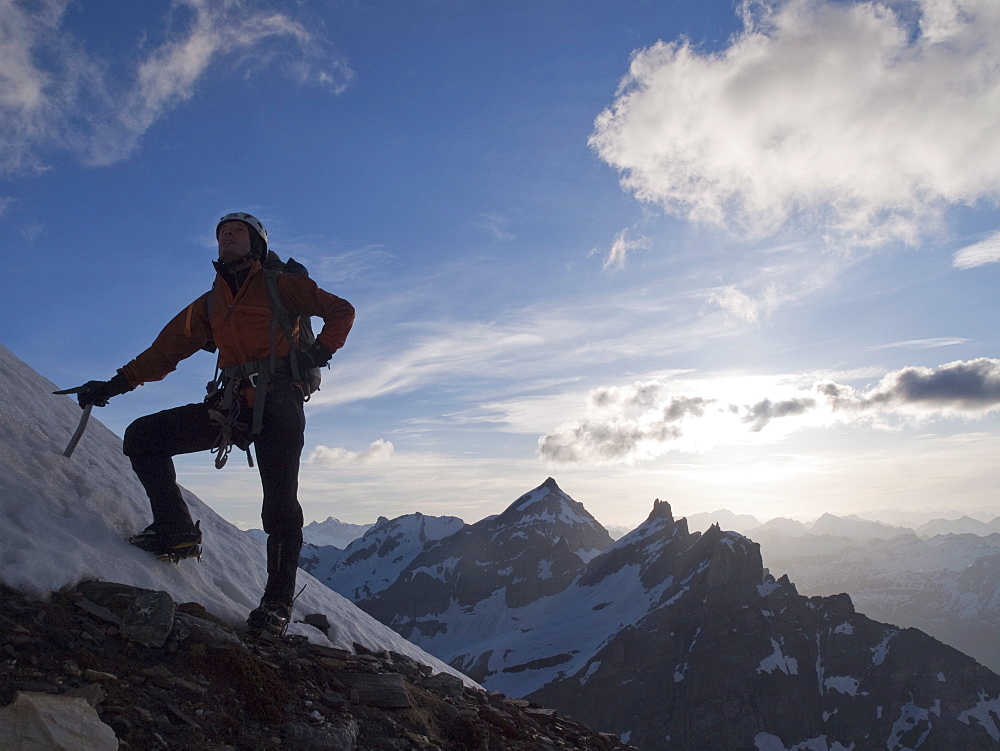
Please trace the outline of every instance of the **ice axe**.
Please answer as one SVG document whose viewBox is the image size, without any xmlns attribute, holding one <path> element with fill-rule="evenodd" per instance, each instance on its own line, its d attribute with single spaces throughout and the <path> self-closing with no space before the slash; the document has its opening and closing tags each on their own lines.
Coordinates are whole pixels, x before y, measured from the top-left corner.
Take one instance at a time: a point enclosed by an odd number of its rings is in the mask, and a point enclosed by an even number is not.
<svg viewBox="0 0 1000 751">
<path fill-rule="evenodd" d="M 86 427 L 93 407 L 93 402 L 83 407 L 83 412 L 77 428 L 72 437 L 63 454 L 64 457 L 70 457 L 81 439 Z M 52 394 L 61 395 L 68 395 L 80 393 L 85 387 L 81 386 L 73 388 L 54 392 Z"/>
</svg>

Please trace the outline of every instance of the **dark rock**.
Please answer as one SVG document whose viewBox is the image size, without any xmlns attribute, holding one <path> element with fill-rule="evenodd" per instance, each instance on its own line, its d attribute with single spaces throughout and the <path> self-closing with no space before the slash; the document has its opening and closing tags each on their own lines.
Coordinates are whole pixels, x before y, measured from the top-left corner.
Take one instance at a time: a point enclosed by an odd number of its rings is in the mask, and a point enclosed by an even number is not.
<svg viewBox="0 0 1000 751">
<path fill-rule="evenodd" d="M 359 726 L 355 720 L 351 719 L 342 726 L 332 726 L 325 723 L 318 726 L 309 725 L 301 722 L 289 723 L 281 726 L 280 730 L 282 739 L 286 746 L 293 748 L 313 749 L 317 751 L 355 751 L 357 745 Z"/>
<path fill-rule="evenodd" d="M 177 612 L 174 616 L 174 633 L 171 634 L 171 638 L 180 637 L 179 640 L 187 640 L 196 644 L 204 644 L 209 650 L 230 649 L 246 649 L 244 645 L 232 631 L 207 620 L 182 612 Z"/>
<path fill-rule="evenodd" d="M 135 596 L 123 617 L 122 636 L 145 647 L 163 647 L 173 627 L 176 604 L 166 592 L 160 591 L 144 590 Z"/>
<path fill-rule="evenodd" d="M 97 604 L 85 598 L 74 602 L 76 606 L 101 619 L 117 626 L 122 626 L 122 619 L 107 608 Z"/>
<path fill-rule="evenodd" d="M 397 673 L 388 673 L 378 674 L 339 672 L 334 675 L 352 690 L 357 692 L 358 702 L 368 706 L 389 709 L 405 709 L 411 707 L 411 702 L 407 693 L 405 682 L 402 675 Z"/>
<path fill-rule="evenodd" d="M 441 672 L 428 677 L 423 680 L 424 687 L 433 690 L 451 698 L 460 698 L 464 691 L 464 685 L 461 680 L 450 674 Z"/>
<path fill-rule="evenodd" d="M 331 624 L 328 618 L 325 614 L 308 614 L 304 617 L 303 622 L 316 628 L 326 634 L 328 634 L 331 627 Z"/>
</svg>

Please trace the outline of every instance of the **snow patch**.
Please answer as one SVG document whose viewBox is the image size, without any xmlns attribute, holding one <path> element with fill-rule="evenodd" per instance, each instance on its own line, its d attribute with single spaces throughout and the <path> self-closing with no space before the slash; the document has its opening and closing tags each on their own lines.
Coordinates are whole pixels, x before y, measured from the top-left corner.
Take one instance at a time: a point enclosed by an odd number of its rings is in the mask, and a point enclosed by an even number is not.
<svg viewBox="0 0 1000 751">
<path fill-rule="evenodd" d="M 690 590 L 690 587 L 685 586 L 680 590 L 666 602 L 665 601 L 664 606 L 669 606 L 673 604 L 683 596 L 683 595 Z"/>
<path fill-rule="evenodd" d="M 997 724 L 996 719 L 1000 714 L 1000 697 L 990 699 L 981 693 L 979 703 L 974 707 L 958 714 L 957 719 L 968 726 L 971 719 L 975 719 L 994 741 L 1000 741 L 1000 728 Z"/>
<path fill-rule="evenodd" d="M 916 749 L 921 747 L 929 734 L 932 726 L 929 717 L 929 710 L 919 707 L 911 701 L 906 703 L 900 710 L 900 714 L 891 728 L 889 737 L 886 742 L 886 748 L 892 751 L 910 748 Z M 902 744 L 902 738 L 905 733 L 911 737 L 914 728 L 922 729 L 921 735 L 911 746 Z"/>
<path fill-rule="evenodd" d="M 586 673 L 581 677 L 580 681 L 581 685 L 585 685 L 590 678 L 599 668 L 601 664 L 601 660 L 596 660 L 591 663 L 587 669 Z"/>
<path fill-rule="evenodd" d="M 773 653 L 761 661 L 757 670 L 758 674 L 764 672 L 771 674 L 777 669 L 787 675 L 797 675 L 797 660 L 793 658 L 784 656 L 777 640 L 771 638 L 771 643 L 774 649 Z"/>
<path fill-rule="evenodd" d="M 788 751 L 779 737 L 765 732 L 761 732 L 756 735 L 754 740 L 757 751 Z"/>
<path fill-rule="evenodd" d="M 832 632 L 838 634 L 852 635 L 854 632 L 854 628 L 849 622 L 845 622 L 837 626 Z"/>
<path fill-rule="evenodd" d="M 825 679 L 824 685 L 827 690 L 833 690 L 845 695 L 856 696 L 860 681 L 852 676 L 831 676 Z"/>
<path fill-rule="evenodd" d="M 874 665 L 881 665 L 889 652 L 889 642 L 900 632 L 897 630 L 891 630 L 886 635 L 880 644 L 875 647 L 871 648 L 873 655 L 872 661 Z"/>
<path fill-rule="evenodd" d="M 432 566 L 424 566 L 415 568 L 412 572 L 414 576 L 419 573 L 423 573 L 432 578 L 441 581 L 446 581 L 460 561 L 459 557 L 452 557 Z"/>
<path fill-rule="evenodd" d="M 778 583 L 772 579 L 757 586 L 757 590 L 761 597 L 767 597 L 779 588 Z"/>
</svg>

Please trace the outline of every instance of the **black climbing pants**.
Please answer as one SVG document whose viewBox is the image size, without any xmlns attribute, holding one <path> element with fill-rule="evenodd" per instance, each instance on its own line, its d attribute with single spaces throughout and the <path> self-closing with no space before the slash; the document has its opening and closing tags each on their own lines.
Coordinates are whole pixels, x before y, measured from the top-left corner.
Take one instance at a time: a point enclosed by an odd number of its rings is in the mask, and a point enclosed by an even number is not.
<svg viewBox="0 0 1000 751">
<path fill-rule="evenodd" d="M 295 577 L 302 540 L 303 513 L 297 497 L 299 463 L 304 443 L 305 421 L 301 391 L 289 384 L 277 384 L 265 397 L 262 432 L 255 437 L 253 445 L 263 490 L 262 516 L 263 528 L 268 536 L 268 583 L 262 599 L 290 604 L 294 595 Z M 173 456 L 212 449 L 219 437 L 220 426 L 210 418 L 207 404 L 196 403 L 162 411 L 137 419 L 126 430 L 123 449 L 150 500 L 154 529 L 187 531 L 194 525 L 177 483 Z"/>
</svg>

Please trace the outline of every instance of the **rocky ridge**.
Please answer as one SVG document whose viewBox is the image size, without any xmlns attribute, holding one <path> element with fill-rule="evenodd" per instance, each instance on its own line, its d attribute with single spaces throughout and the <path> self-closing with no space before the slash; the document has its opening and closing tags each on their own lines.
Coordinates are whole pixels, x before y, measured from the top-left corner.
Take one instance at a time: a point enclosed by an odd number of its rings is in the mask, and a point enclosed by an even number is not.
<svg viewBox="0 0 1000 751">
<path fill-rule="evenodd" d="M 0 586 L 0 707 L 0 747 L 14 748 L 9 713 L 38 697 L 59 697 L 92 709 L 95 725 L 113 745 L 82 747 L 154 750 L 217 751 L 276 749 L 321 751 L 465 749 L 481 751 L 516 749 L 575 749 L 599 751 L 629 748 L 618 741 L 530 702 L 466 686 L 456 676 L 433 672 L 404 654 L 355 646 L 355 653 L 310 643 L 303 637 L 271 638 L 234 630 L 193 603 L 176 605 L 165 593 L 100 582 L 83 582 L 77 588 L 56 593 L 47 601 L 33 601 L 7 586 Z M 321 629 L 329 625 L 322 616 L 306 616 L 306 621 Z"/>
</svg>

